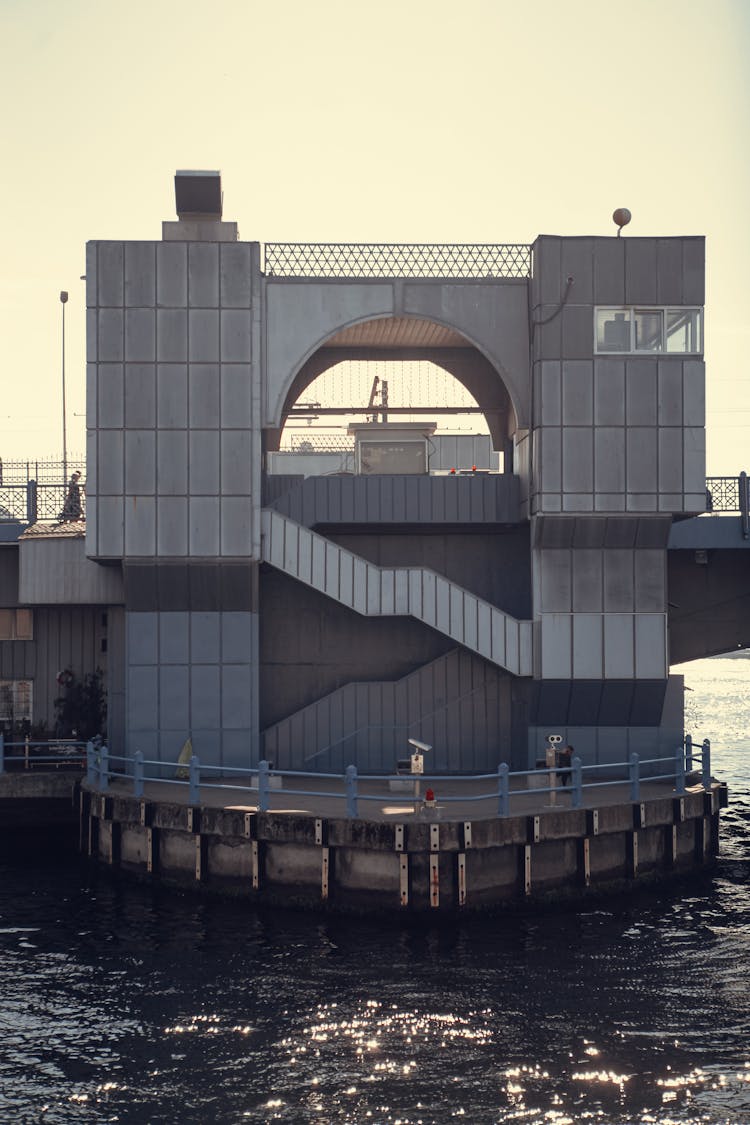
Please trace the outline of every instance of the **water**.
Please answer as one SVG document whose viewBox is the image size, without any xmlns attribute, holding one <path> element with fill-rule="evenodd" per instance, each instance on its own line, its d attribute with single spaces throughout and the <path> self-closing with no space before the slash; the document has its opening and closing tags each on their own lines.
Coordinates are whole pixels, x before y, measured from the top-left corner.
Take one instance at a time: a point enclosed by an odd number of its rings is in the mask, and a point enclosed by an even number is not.
<svg viewBox="0 0 750 1125">
<path fill-rule="evenodd" d="M 698 662 L 687 667 L 689 727 L 699 739 L 712 736 L 714 772 L 729 782 L 731 806 L 723 815 L 722 855 L 717 872 L 679 891 L 652 893 L 577 911 L 443 925 L 385 925 L 256 911 L 246 904 L 220 902 L 124 883 L 64 855 L 45 863 L 22 852 L 0 861 L 0 1122 L 265 1123 L 380 1125 L 534 1123 L 750 1123 L 750 888 L 750 781 L 750 658 Z"/>
</svg>

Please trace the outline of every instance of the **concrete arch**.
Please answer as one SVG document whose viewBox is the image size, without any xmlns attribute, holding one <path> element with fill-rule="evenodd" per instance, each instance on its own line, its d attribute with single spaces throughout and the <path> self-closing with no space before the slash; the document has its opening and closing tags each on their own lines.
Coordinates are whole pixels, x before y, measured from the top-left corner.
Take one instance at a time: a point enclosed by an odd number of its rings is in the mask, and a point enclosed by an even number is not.
<svg viewBox="0 0 750 1125">
<path fill-rule="evenodd" d="M 418 315 L 394 317 L 392 313 L 381 313 L 351 317 L 335 326 L 332 332 L 318 336 L 286 379 L 282 389 L 272 377 L 268 381 L 269 398 L 275 398 L 273 414 L 267 417 L 264 439 L 265 449 L 278 449 L 282 429 L 294 403 L 316 377 L 338 363 L 347 360 L 431 361 L 457 379 L 474 398 L 484 415 L 496 449 L 510 453 L 510 436 L 522 423 L 520 419 L 526 415 L 524 396 L 519 393 L 518 381 L 511 378 L 502 365 L 488 356 L 482 346 L 445 317 Z M 391 331 L 380 331 L 383 321 Z M 276 395 L 271 394 L 274 381 L 278 389 Z M 390 338 L 383 344 L 383 335 Z"/>
</svg>

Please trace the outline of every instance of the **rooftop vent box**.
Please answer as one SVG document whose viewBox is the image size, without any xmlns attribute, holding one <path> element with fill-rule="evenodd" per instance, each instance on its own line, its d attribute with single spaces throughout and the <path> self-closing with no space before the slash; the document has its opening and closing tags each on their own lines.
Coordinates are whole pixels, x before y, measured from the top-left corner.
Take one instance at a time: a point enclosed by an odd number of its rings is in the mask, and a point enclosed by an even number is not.
<svg viewBox="0 0 750 1125">
<path fill-rule="evenodd" d="M 178 170 L 175 175 L 176 211 L 180 219 L 205 219 L 220 220 L 222 215 L 222 200 L 221 175 L 219 171 Z"/>
</svg>

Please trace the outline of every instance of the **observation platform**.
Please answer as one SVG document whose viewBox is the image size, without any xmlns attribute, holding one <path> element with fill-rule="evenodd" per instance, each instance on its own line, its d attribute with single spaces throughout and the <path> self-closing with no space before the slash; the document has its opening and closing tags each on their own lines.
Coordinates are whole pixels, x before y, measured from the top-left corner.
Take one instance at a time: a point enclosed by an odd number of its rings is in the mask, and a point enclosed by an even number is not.
<svg viewBox="0 0 750 1125">
<path fill-rule="evenodd" d="M 631 759 L 627 777 L 582 785 L 580 763 L 574 758 L 575 786 L 557 787 L 555 771 L 532 771 L 512 777 L 501 767 L 496 777 L 448 778 L 427 775 L 375 778 L 283 776 L 260 770 L 254 790 L 244 778 L 226 777 L 201 785 L 194 764 L 191 780 L 143 780 L 142 763 L 134 779 L 91 768 L 80 792 L 80 848 L 95 859 L 133 875 L 270 904 L 361 914 L 502 911 L 631 890 L 645 882 L 664 881 L 712 867 L 718 850 L 719 812 L 727 803 L 727 789 L 706 774 L 707 757 L 703 774 L 685 774 L 676 758 L 676 775 L 641 779 L 638 764 Z M 435 806 L 424 799 L 428 788 L 435 793 Z"/>
</svg>

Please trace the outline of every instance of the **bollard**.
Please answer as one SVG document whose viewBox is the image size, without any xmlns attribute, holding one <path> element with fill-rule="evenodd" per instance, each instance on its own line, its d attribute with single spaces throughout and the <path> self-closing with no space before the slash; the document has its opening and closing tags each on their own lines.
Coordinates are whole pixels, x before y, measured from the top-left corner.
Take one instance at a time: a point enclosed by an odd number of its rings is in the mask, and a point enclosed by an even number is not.
<svg viewBox="0 0 750 1125">
<path fill-rule="evenodd" d="M 710 744 L 710 739 L 704 739 L 702 745 L 702 784 L 704 789 L 710 790 L 711 786 Z"/>
<path fill-rule="evenodd" d="M 144 759 L 142 751 L 137 751 L 134 756 L 134 796 L 138 798 L 142 798 L 144 794 Z"/>
<path fill-rule="evenodd" d="M 109 754 L 108 747 L 105 743 L 101 748 L 100 752 L 99 771 L 99 785 L 98 787 L 100 792 L 107 792 L 109 787 Z"/>
<path fill-rule="evenodd" d="M 4 734 L 0 731 L 0 774 L 5 772 L 4 745 Z"/>
<path fill-rule="evenodd" d="M 581 808 L 582 804 L 582 761 L 578 756 L 574 756 L 571 761 L 572 804 L 572 808 Z"/>
<path fill-rule="evenodd" d="M 348 817 L 353 818 L 357 818 L 358 814 L 357 799 L 357 770 L 355 765 L 350 765 L 346 767 L 345 776 L 346 798 L 346 812 Z"/>
<path fill-rule="evenodd" d="M 258 805 L 259 811 L 264 812 L 268 811 L 269 803 L 269 762 L 265 759 L 258 762 Z"/>
<path fill-rule="evenodd" d="M 197 756 L 192 755 L 189 762 L 189 803 L 192 805 L 198 805 L 200 801 L 199 786 L 200 788 L 200 771 L 199 760 Z"/>
<path fill-rule="evenodd" d="M 509 767 L 507 763 L 500 763 L 498 767 L 498 815 L 504 817 L 508 816 L 510 812 L 509 773 Z"/>
<path fill-rule="evenodd" d="M 630 799 L 634 802 L 640 801 L 640 786 L 639 757 L 637 753 L 633 752 L 630 756 L 629 761 Z"/>
<path fill-rule="evenodd" d="M 685 748 L 679 747 L 676 752 L 675 790 L 678 795 L 685 795 L 686 756 L 688 749 L 688 742 L 689 736 L 687 736 L 685 742 Z"/>
</svg>

